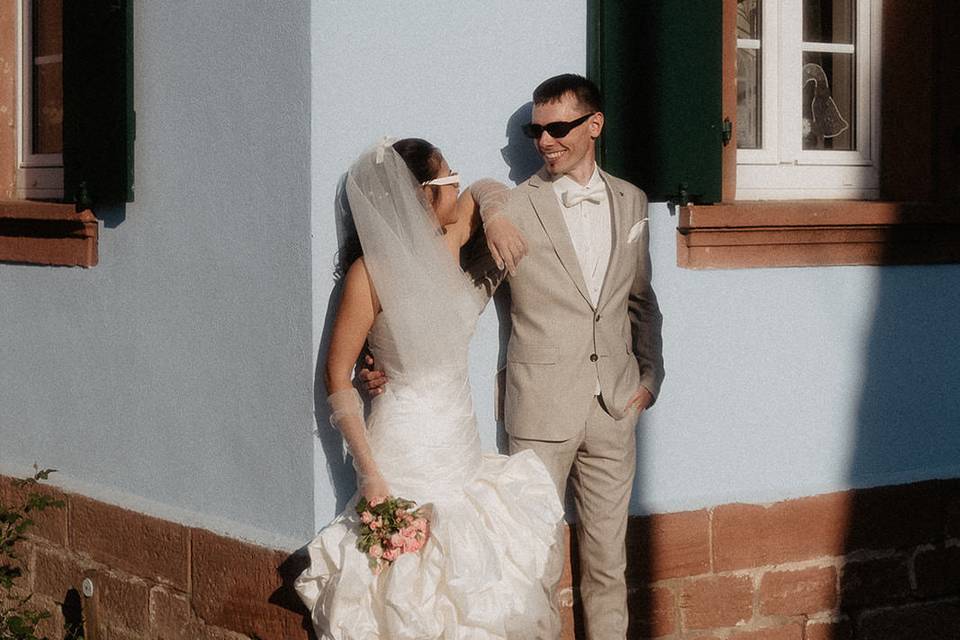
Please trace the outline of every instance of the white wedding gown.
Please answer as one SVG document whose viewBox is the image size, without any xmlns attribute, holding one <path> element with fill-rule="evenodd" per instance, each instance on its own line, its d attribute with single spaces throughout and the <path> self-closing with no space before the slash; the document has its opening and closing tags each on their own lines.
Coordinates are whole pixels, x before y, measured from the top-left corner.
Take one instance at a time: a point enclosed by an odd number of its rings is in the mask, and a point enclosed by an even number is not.
<svg viewBox="0 0 960 640">
<path fill-rule="evenodd" d="M 353 508 L 355 501 L 308 545 L 311 566 L 296 581 L 296 589 L 311 612 L 319 636 L 341 640 L 471 639 L 516 639 L 557 638 L 559 625 L 552 598 L 563 560 L 556 536 L 564 514 L 553 483 L 539 458 L 528 450 L 512 456 L 481 453 L 467 373 L 467 349 L 472 327 L 464 327 L 461 351 L 442 366 L 412 371 L 398 365 L 398 353 L 383 322 L 385 312 L 379 315 L 369 336 L 370 347 L 389 378 L 385 393 L 373 400 L 368 422 L 368 437 L 379 467 L 394 494 L 432 507 L 431 538 L 420 552 L 403 554 L 378 577 L 373 574 L 364 555 L 356 549 L 358 518 Z"/>
</svg>

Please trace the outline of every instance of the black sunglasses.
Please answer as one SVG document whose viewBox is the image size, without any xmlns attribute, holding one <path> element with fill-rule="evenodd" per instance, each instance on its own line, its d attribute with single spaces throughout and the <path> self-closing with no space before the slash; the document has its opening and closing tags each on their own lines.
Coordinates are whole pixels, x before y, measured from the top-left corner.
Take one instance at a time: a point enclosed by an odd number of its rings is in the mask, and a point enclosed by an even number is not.
<svg viewBox="0 0 960 640">
<path fill-rule="evenodd" d="M 562 138 L 569 134 L 571 130 L 583 123 L 597 112 L 591 112 L 575 120 L 567 122 L 559 121 L 553 122 L 543 125 L 529 123 L 522 126 L 522 132 L 527 137 L 536 140 L 540 138 L 544 131 L 550 134 L 553 138 L 558 139 Z"/>
</svg>

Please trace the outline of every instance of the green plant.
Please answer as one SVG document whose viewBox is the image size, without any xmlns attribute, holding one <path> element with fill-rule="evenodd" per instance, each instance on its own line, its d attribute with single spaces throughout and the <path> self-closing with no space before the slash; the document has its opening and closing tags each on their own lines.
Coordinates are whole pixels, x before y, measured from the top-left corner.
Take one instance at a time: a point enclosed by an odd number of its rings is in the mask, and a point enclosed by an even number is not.
<svg viewBox="0 0 960 640">
<path fill-rule="evenodd" d="M 47 640 L 37 634 L 37 624 L 50 616 L 49 612 L 34 609 L 30 602 L 32 594 L 21 596 L 14 592 L 15 581 L 22 576 L 22 570 L 14 562 L 18 559 L 16 545 L 25 538 L 26 531 L 34 524 L 32 516 L 50 508 L 60 508 L 64 506 L 63 501 L 30 489 L 21 505 L 11 506 L 0 504 L 0 640 Z M 40 469 L 34 464 L 35 473 L 33 477 L 14 481 L 15 486 L 34 488 L 43 480 L 47 479 L 54 469 Z"/>
</svg>

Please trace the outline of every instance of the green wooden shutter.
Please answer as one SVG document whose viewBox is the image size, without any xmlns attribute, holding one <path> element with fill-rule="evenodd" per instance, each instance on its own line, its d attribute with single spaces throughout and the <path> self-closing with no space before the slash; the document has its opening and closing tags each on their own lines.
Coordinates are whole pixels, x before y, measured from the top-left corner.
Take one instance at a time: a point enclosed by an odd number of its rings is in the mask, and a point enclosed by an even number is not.
<svg viewBox="0 0 960 640">
<path fill-rule="evenodd" d="M 721 153 L 724 141 L 721 108 L 722 1 L 718 0 L 590 0 L 588 11 L 589 66 L 591 77 L 600 87 L 604 100 L 605 126 L 598 147 L 600 166 L 644 189 L 651 201 L 677 200 L 682 188 L 691 202 L 706 203 L 721 201 Z"/>
<path fill-rule="evenodd" d="M 133 107 L 132 64 L 132 0 L 65 0 L 63 4 L 64 164 L 64 195 L 66 200 L 76 202 L 81 206 L 115 205 L 133 201 L 133 146 L 135 126 Z"/>
</svg>

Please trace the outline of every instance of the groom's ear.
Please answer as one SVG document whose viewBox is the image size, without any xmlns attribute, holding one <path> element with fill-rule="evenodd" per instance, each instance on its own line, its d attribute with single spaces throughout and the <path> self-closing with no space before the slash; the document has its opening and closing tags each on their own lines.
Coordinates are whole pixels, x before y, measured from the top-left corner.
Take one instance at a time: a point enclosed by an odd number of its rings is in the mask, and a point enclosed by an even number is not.
<svg viewBox="0 0 960 640">
<path fill-rule="evenodd" d="M 592 139 L 596 139 L 600 136 L 604 123 L 604 116 L 602 112 L 598 112 L 589 120 L 589 133 Z"/>
</svg>

